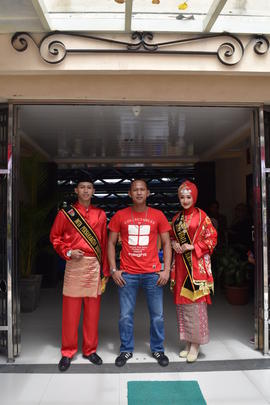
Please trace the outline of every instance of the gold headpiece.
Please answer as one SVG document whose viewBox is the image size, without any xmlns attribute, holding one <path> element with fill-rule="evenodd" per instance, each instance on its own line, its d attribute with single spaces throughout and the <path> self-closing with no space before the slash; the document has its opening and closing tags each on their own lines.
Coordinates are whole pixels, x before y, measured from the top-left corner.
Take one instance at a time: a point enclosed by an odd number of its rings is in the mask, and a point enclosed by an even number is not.
<svg viewBox="0 0 270 405">
<path fill-rule="evenodd" d="M 180 186 L 180 193 L 184 195 L 188 195 L 192 194 L 192 190 L 189 187 L 189 186 L 186 182 L 184 183 Z"/>
<path fill-rule="evenodd" d="M 187 195 L 191 195 L 192 193 L 191 189 L 190 189 L 186 187 L 182 187 L 184 188 L 180 188 L 180 194 Z"/>
</svg>

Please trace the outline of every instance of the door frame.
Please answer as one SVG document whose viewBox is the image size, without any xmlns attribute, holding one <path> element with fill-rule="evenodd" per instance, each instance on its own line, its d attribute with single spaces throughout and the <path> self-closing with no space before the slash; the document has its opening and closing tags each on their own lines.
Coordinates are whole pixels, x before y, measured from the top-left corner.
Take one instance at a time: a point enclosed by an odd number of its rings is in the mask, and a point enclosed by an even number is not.
<svg viewBox="0 0 270 405">
<path fill-rule="evenodd" d="M 268 252 L 270 248 L 268 234 L 269 209 L 267 206 L 268 193 L 267 186 L 267 178 L 270 173 L 270 167 L 267 167 L 266 156 L 266 144 L 265 117 L 265 113 L 270 111 L 270 107 L 261 105 L 256 112 L 254 119 L 255 128 L 253 132 L 253 145 L 254 163 L 253 167 L 254 171 L 253 185 L 254 189 L 254 197 L 255 217 L 258 221 L 254 221 L 255 225 L 255 238 L 256 270 L 255 307 L 255 347 L 262 351 L 264 355 L 269 354 L 269 284 L 268 279 L 270 274 Z"/>
<path fill-rule="evenodd" d="M 169 102 L 165 105 L 184 107 L 184 106 L 219 107 L 252 108 L 253 112 L 251 142 L 252 147 L 253 185 L 253 196 L 255 212 L 255 242 L 256 268 L 255 287 L 255 346 L 265 354 L 269 354 L 269 337 L 268 292 L 268 263 L 267 250 L 268 242 L 266 228 L 267 221 L 266 202 L 266 181 L 265 154 L 264 125 L 263 116 L 264 106 L 245 103 L 241 104 L 237 103 L 228 104 L 194 103 L 189 104 L 185 103 L 171 103 Z M 19 310 L 18 275 L 17 240 L 18 226 L 18 207 L 14 202 L 14 197 L 18 196 L 18 183 L 16 177 L 19 170 L 19 136 L 17 135 L 18 113 L 20 105 L 117 105 L 148 105 L 157 106 L 164 105 L 164 102 L 160 103 L 132 102 L 103 102 L 61 101 L 44 101 L 29 100 L 20 102 L 9 103 L 9 141 L 12 146 L 12 152 L 15 158 L 15 164 L 12 160 L 9 178 L 9 197 L 8 216 L 13 234 L 9 236 L 9 257 L 7 265 L 9 283 L 9 296 L 10 308 L 9 318 L 10 324 L 14 326 L 16 331 L 16 336 L 10 333 L 8 357 L 8 361 L 14 361 L 14 357 L 20 354 L 20 321 Z"/>
</svg>

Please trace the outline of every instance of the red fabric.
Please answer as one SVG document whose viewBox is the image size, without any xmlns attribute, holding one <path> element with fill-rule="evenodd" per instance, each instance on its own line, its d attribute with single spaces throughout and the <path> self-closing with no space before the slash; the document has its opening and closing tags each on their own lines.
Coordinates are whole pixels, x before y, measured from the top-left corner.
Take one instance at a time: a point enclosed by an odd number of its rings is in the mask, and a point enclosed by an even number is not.
<svg viewBox="0 0 270 405">
<path fill-rule="evenodd" d="M 66 256 L 67 250 L 72 250 L 79 249 L 85 252 L 85 256 L 95 256 L 94 251 L 82 237 L 69 220 L 68 220 L 63 212 L 59 211 L 56 217 L 50 233 L 50 239 L 56 252 L 65 260 L 70 260 L 70 258 Z M 105 212 L 102 209 L 91 206 L 87 209 L 78 202 L 75 202 L 74 206 L 95 232 L 99 240 L 102 251 L 102 268 L 104 276 L 109 276 L 109 269 L 107 257 L 107 221 Z"/>
<path fill-rule="evenodd" d="M 82 301 L 84 313 L 83 316 L 83 344 L 82 349 L 83 355 L 88 356 L 93 353 L 96 352 L 98 343 L 98 325 L 100 309 L 100 295 L 96 298 L 90 297 L 71 297 L 63 296 L 62 328 L 62 345 L 61 350 L 62 356 L 72 358 L 78 349 L 78 331 Z"/>
<path fill-rule="evenodd" d="M 216 230 L 207 216 L 205 212 L 197 208 L 193 208 L 192 217 L 189 227 L 188 232 L 194 247 L 192 254 L 193 274 L 196 279 L 212 278 L 212 275 L 210 267 L 210 257 L 217 242 L 217 234 Z M 175 267 L 170 277 L 175 280 L 174 295 L 174 300 L 176 304 L 185 304 L 192 303 L 194 302 L 185 297 L 180 296 L 180 292 L 187 274 L 186 268 L 181 254 L 176 254 L 174 251 L 175 259 Z M 211 300 L 209 295 L 196 299 L 196 303 L 201 302 L 206 302 L 210 304 Z M 171 230 L 170 235 L 172 239 L 176 239 L 173 230 Z M 179 214 L 178 214 L 173 217 L 172 224 L 175 221 Z M 185 220 L 188 222 L 189 217 Z M 202 267 L 204 271 L 202 274 Z"/>
<path fill-rule="evenodd" d="M 157 240 L 158 234 L 169 232 L 171 228 L 164 214 L 159 210 L 148 207 L 147 211 L 143 212 L 135 212 L 132 207 L 128 207 L 117 212 L 112 218 L 109 224 L 110 231 L 120 233 L 122 242 L 121 260 L 120 269 L 132 274 L 147 273 L 151 273 L 161 271 L 161 264 L 159 260 Z"/>
<path fill-rule="evenodd" d="M 188 181 L 183 182 L 179 188 L 180 192 L 180 193 L 184 190 L 190 190 L 192 196 L 193 202 L 193 207 L 195 206 L 197 199 L 198 195 L 198 191 L 197 186 L 193 183 L 187 180 Z"/>
</svg>

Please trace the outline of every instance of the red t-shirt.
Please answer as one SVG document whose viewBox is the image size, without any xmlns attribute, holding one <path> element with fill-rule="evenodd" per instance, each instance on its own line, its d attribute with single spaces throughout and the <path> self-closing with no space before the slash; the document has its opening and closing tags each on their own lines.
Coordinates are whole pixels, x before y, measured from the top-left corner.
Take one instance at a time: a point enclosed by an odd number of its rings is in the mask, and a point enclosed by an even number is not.
<svg viewBox="0 0 270 405">
<path fill-rule="evenodd" d="M 112 218 L 109 224 L 110 231 L 120 233 L 122 244 L 122 248 L 120 258 L 120 269 L 126 272 L 135 274 L 144 273 L 151 273 L 161 271 L 161 264 L 158 255 L 158 247 L 157 242 L 158 234 L 169 232 L 171 227 L 163 213 L 159 210 L 149 207 L 148 206 L 146 212 L 135 212 L 132 207 L 128 207 L 117 212 Z"/>
</svg>

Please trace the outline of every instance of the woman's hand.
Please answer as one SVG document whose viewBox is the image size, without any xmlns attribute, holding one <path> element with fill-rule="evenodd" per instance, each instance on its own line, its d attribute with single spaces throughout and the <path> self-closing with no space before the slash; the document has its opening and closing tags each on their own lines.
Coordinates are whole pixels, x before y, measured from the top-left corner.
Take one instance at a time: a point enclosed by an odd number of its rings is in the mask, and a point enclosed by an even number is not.
<svg viewBox="0 0 270 405">
<path fill-rule="evenodd" d="M 173 249 L 177 254 L 181 254 L 183 253 L 182 248 L 180 244 L 174 240 L 170 242 L 172 243 L 171 244 Z"/>
</svg>

